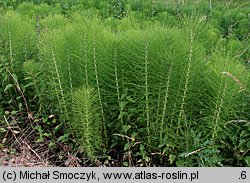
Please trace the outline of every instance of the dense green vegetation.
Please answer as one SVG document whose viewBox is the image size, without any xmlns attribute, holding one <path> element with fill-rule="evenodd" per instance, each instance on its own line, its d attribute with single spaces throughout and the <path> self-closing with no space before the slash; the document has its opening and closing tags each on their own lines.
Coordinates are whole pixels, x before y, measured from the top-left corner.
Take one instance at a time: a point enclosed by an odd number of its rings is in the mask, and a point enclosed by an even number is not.
<svg viewBox="0 0 250 183">
<path fill-rule="evenodd" d="M 82 166 L 204 166 L 250 166 L 250 85 L 249 58 L 250 3 L 246 1 L 217 1 L 195 0 L 183 1 L 161 0 L 157 1 L 149 0 L 110 0 L 106 1 L 88 0 L 32 0 L 27 1 L 15 0 L 0 0 L 0 131 L 1 147 L 16 148 L 27 141 L 34 150 L 40 147 L 49 150 L 50 161 L 56 165 L 59 159 L 66 161 L 67 154 L 72 153 L 80 159 Z"/>
</svg>

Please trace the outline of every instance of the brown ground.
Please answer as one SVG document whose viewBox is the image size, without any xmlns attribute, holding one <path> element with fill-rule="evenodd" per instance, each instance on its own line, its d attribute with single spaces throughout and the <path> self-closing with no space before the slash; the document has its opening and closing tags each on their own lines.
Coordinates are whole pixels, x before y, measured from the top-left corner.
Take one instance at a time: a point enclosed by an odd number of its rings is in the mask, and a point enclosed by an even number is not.
<svg viewBox="0 0 250 183">
<path fill-rule="evenodd" d="M 44 160 L 43 160 L 39 157 L 38 157 L 28 149 L 28 147 L 23 146 L 21 150 L 21 152 L 15 152 L 15 149 L 9 149 L 5 148 L 0 151 L 0 166 L 19 167 L 35 167 L 33 166 L 40 167 L 46 167 L 51 166 L 48 161 Z"/>
<path fill-rule="evenodd" d="M 39 151 L 38 147 L 36 150 L 32 149 L 28 144 L 23 144 L 25 145 L 14 148 L 7 147 L 3 148 L 0 147 L 0 166 L 17 167 L 52 167 L 56 166 L 71 167 L 77 167 L 81 166 L 80 164 L 80 160 L 74 155 L 70 154 L 69 152 L 62 156 L 60 161 L 60 158 L 55 161 L 54 156 L 49 156 L 49 150 L 47 150 Z"/>
</svg>

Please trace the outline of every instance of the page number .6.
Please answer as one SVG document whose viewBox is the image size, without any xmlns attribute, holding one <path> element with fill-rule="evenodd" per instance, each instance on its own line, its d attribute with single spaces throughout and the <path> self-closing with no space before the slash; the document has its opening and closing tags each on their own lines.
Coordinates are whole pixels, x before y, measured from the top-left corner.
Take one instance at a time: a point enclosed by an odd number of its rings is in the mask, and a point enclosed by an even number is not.
<svg viewBox="0 0 250 183">
<path fill-rule="evenodd" d="M 247 174 L 246 171 L 242 171 L 239 179 L 246 179 L 247 178 Z"/>
</svg>

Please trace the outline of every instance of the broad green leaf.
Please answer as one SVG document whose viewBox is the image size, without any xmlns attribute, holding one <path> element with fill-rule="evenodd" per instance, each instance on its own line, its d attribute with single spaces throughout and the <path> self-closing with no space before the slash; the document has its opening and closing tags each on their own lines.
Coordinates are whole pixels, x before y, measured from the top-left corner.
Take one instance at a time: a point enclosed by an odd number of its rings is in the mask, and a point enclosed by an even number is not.
<svg viewBox="0 0 250 183">
<path fill-rule="evenodd" d="M 247 144 L 247 148 L 250 148 L 250 141 L 248 141 Z"/>
<path fill-rule="evenodd" d="M 55 123 L 57 122 L 55 118 L 52 120 L 52 123 L 56 124 Z"/>
<path fill-rule="evenodd" d="M 53 135 L 50 133 L 44 133 L 43 136 L 47 137 L 51 137 Z"/>
<path fill-rule="evenodd" d="M 169 157 L 170 164 L 172 164 L 176 158 L 176 155 L 170 154 Z"/>
<path fill-rule="evenodd" d="M 169 149 L 169 147 L 165 147 L 163 150 L 163 154 L 165 154 Z"/>
<path fill-rule="evenodd" d="M 164 146 L 166 144 L 162 143 L 160 144 L 159 144 L 157 148 L 160 148 Z"/>
<path fill-rule="evenodd" d="M 145 149 L 144 145 L 142 144 L 140 144 L 140 151 L 144 151 Z"/>
<path fill-rule="evenodd" d="M 131 136 L 134 140 L 138 134 L 136 132 L 132 132 Z"/>
<path fill-rule="evenodd" d="M 44 138 L 41 137 L 35 142 L 39 143 L 40 142 L 44 142 Z"/>
<path fill-rule="evenodd" d="M 5 92 L 9 89 L 13 87 L 13 84 L 9 84 L 5 87 L 4 92 Z"/>
<path fill-rule="evenodd" d="M 68 140 L 69 134 L 63 134 L 65 135 L 61 136 L 57 139 L 58 143 L 59 141 L 64 142 L 66 140 Z"/>
<path fill-rule="evenodd" d="M 12 76 L 15 82 L 18 83 L 18 78 L 16 74 L 14 73 L 13 72 Z"/>
<path fill-rule="evenodd" d="M 48 120 L 48 118 L 44 117 L 43 119 L 43 123 L 46 123 Z"/>
<path fill-rule="evenodd" d="M 41 126 L 39 125 L 38 124 L 35 128 L 35 130 L 39 131 L 39 133 L 42 133 L 43 131 Z"/>
<path fill-rule="evenodd" d="M 123 166 L 128 167 L 129 166 L 128 162 L 123 162 Z"/>
<path fill-rule="evenodd" d="M 0 133 L 3 133 L 7 131 L 5 128 L 0 128 Z"/>
<path fill-rule="evenodd" d="M 19 111 L 11 111 L 11 115 L 16 115 L 18 112 Z"/>
<path fill-rule="evenodd" d="M 16 99 L 17 100 L 21 99 L 23 97 L 21 96 L 17 96 Z"/>
<path fill-rule="evenodd" d="M 118 115 L 118 120 L 123 119 L 123 117 L 127 115 L 127 112 L 120 112 L 119 117 Z"/>
<path fill-rule="evenodd" d="M 130 144 L 128 143 L 126 143 L 124 147 L 124 151 L 128 150 L 130 148 Z"/>
<path fill-rule="evenodd" d="M 55 142 L 51 141 L 48 146 L 51 148 L 55 146 Z"/>
<path fill-rule="evenodd" d="M 127 133 L 127 131 L 132 127 L 129 125 L 123 125 L 122 128 L 123 132 Z"/>
<path fill-rule="evenodd" d="M 250 156 L 246 156 L 245 159 L 245 161 L 250 168 Z"/>
</svg>

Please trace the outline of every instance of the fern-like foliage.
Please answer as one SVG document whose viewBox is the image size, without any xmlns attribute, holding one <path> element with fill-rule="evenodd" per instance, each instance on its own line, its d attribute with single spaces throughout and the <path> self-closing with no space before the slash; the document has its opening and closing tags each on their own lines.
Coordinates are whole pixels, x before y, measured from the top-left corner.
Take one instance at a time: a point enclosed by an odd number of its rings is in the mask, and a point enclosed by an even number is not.
<svg viewBox="0 0 250 183">
<path fill-rule="evenodd" d="M 87 157 L 93 161 L 94 161 L 101 152 L 101 144 L 103 136 L 102 135 L 102 129 L 101 131 L 102 126 L 101 111 L 98 102 L 98 95 L 96 91 L 92 88 L 88 87 L 84 87 L 75 91 L 74 92 L 72 98 L 72 104 L 73 120 L 71 123 L 72 129 L 74 133 L 77 138 L 78 143 L 83 150 Z"/>
<path fill-rule="evenodd" d="M 44 74 L 42 79 L 46 82 L 47 82 L 46 91 L 44 91 L 45 98 L 51 102 L 55 102 L 56 99 L 57 106 L 52 106 L 54 107 L 62 113 L 60 114 L 64 114 L 67 116 L 63 118 L 68 120 L 68 112 L 66 104 L 66 89 L 67 85 L 65 83 L 64 75 L 69 72 L 67 68 L 64 69 L 64 65 L 67 65 L 67 54 L 66 49 L 64 53 L 64 45 L 65 39 L 63 35 L 63 31 L 52 31 L 45 36 L 47 37 L 43 37 L 42 41 L 41 41 L 39 46 L 40 50 L 40 58 L 42 61 L 42 69 L 44 69 Z M 53 91 L 52 93 L 48 93 L 48 91 Z M 68 81 L 68 78 L 65 80 Z"/>
<path fill-rule="evenodd" d="M 214 93 L 214 97 L 211 101 L 214 107 L 210 108 L 214 110 L 211 124 L 213 125 L 212 129 L 212 138 L 215 142 L 220 138 L 222 133 L 228 133 L 226 128 L 225 128 L 224 124 L 232 120 L 238 120 L 246 118 L 241 115 L 245 113 L 244 110 L 246 109 L 247 105 L 246 101 L 249 90 L 247 85 L 248 81 L 248 77 L 249 73 L 245 70 L 244 66 L 236 62 L 230 55 L 221 54 L 215 53 L 211 59 L 212 63 L 211 62 L 211 67 L 213 71 L 212 78 L 213 76 L 213 83 L 211 83 L 211 89 Z"/>
<path fill-rule="evenodd" d="M 84 18 L 79 14 L 73 14 L 71 22 L 55 30 L 49 30 L 41 39 L 40 51 L 42 63 L 46 72 L 44 79 L 49 83 L 48 87 L 52 98 L 58 102 L 61 113 L 68 114 L 67 120 L 72 128 L 72 133 L 77 134 L 77 138 L 89 157 L 95 157 L 94 146 L 91 141 L 84 141 L 86 134 L 90 140 L 95 132 L 88 130 L 82 134 L 75 131 L 75 124 L 85 129 L 87 123 L 89 129 L 96 128 L 96 123 L 86 121 L 86 116 L 80 120 L 80 109 L 89 110 L 88 114 L 95 113 L 88 106 L 94 105 L 93 109 L 97 110 L 100 137 L 105 147 L 109 146 L 114 133 L 124 134 L 123 126 L 129 126 L 127 133 L 133 132 L 137 139 L 147 146 L 148 152 L 159 151 L 167 155 L 174 153 L 178 155 L 202 148 L 197 144 L 205 144 L 210 147 L 210 145 L 221 140 L 232 132 L 222 126 L 228 121 L 240 118 L 245 115 L 249 106 L 244 101 L 247 95 L 244 89 L 248 87 L 248 74 L 243 66 L 227 54 L 223 55 L 218 51 L 213 53 L 211 47 L 207 51 L 201 42 L 207 33 L 203 26 L 204 19 L 199 17 L 195 19 L 186 19 L 180 28 L 169 28 L 158 25 L 142 27 L 135 25 L 128 26 L 125 19 L 119 26 L 112 24 L 108 26 L 96 18 Z M 210 158 L 220 150 L 214 147 L 206 152 Z M 84 100 L 90 100 L 94 103 L 88 103 L 84 106 Z M 219 49 L 222 45 L 213 43 Z M 76 96 L 80 98 L 80 93 L 83 99 L 76 100 Z M 174 147 L 179 151 L 173 152 Z M 75 116 L 72 121 L 70 116 Z M 95 122 L 95 117 L 90 116 Z M 126 29 L 122 28 L 123 23 Z M 243 108 L 241 112 L 237 110 Z M 208 52 L 212 55 L 207 56 Z"/>
<path fill-rule="evenodd" d="M 205 67 L 205 60 L 201 59 L 204 53 L 201 45 L 196 42 L 191 34 L 184 34 L 180 31 L 176 29 L 168 29 L 160 26 L 157 28 L 146 28 L 146 30 L 130 30 L 120 35 L 122 40 L 119 44 L 117 51 L 119 53 L 118 70 L 125 69 L 123 73 L 118 73 L 118 78 L 123 78 L 120 83 L 125 88 L 120 91 L 127 89 L 126 95 L 132 99 L 126 101 L 125 111 L 130 115 L 126 123 L 132 125 L 134 131 L 138 133 L 143 140 L 147 139 L 144 143 L 155 148 L 161 145 L 167 144 L 171 142 L 178 142 L 182 143 L 188 133 L 187 129 L 192 127 L 197 121 L 197 116 L 193 115 L 193 111 L 199 110 L 200 103 L 199 98 L 200 98 L 198 90 L 204 91 L 206 83 L 204 80 L 205 74 L 203 71 Z M 181 130 L 181 133 L 177 132 Z"/>
<path fill-rule="evenodd" d="M 18 73 L 18 69 L 21 67 L 23 62 L 28 60 L 34 57 L 36 40 L 35 34 L 33 21 L 24 17 L 22 17 L 18 14 L 14 12 L 10 11 L 4 15 L 1 15 L 0 20 L 1 27 L 0 28 L 0 40 L 1 48 L 3 53 L 6 57 L 9 63 L 11 71 L 12 72 Z M 20 75 L 22 73 L 19 73 L 19 77 Z"/>
<path fill-rule="evenodd" d="M 36 59 L 36 36 L 34 28 L 34 21 L 28 18 L 17 13 L 12 11 L 9 11 L 4 14 L 0 14 L 0 51 L 1 59 L 0 63 L 4 70 L 0 73 L 5 76 L 1 82 L 3 87 L 8 86 L 14 86 L 19 83 L 19 88 L 14 90 L 10 90 L 3 94 L 4 101 L 12 101 L 8 104 L 12 107 L 18 107 L 17 105 L 20 103 L 25 103 L 27 112 L 29 111 L 28 106 L 29 106 L 26 101 L 32 100 L 32 95 L 27 95 L 25 101 L 23 98 L 19 99 L 15 96 L 15 94 L 19 95 L 21 91 L 25 92 L 25 88 L 20 84 L 23 82 L 24 74 L 20 69 L 25 61 L 32 59 Z"/>
</svg>

